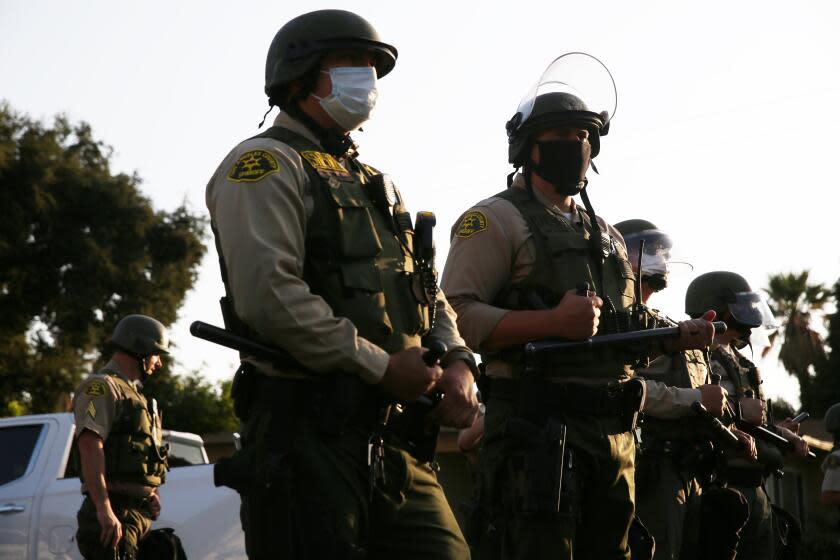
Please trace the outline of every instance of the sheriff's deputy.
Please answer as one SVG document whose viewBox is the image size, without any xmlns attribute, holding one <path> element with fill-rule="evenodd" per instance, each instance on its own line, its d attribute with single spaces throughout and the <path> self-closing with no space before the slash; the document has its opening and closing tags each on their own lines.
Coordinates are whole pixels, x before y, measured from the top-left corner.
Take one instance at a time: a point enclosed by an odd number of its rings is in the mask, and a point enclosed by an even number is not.
<svg viewBox="0 0 840 560">
<path fill-rule="evenodd" d="M 77 516 L 78 522 L 77 541 L 80 552 L 88 560 L 133 560 L 136 556 L 139 542 L 148 532 L 152 523 L 160 514 L 161 504 L 157 489 L 164 482 L 167 469 L 167 449 L 162 442 L 161 415 L 154 399 L 147 400 L 141 392 L 142 382 L 162 367 L 162 356 L 169 354 L 169 340 L 164 326 L 153 318 L 142 315 L 128 315 L 118 323 L 109 341 L 110 360 L 101 370 L 83 380 L 75 392 L 74 403 L 77 448 L 84 500 Z"/>
<path fill-rule="evenodd" d="M 430 255 L 430 214 L 421 214 L 414 225 L 402 197 L 389 178 L 357 158 L 357 147 L 350 135 L 370 118 L 378 97 L 377 83 L 394 69 L 398 50 L 382 40 L 372 25 L 354 12 L 322 10 L 300 15 L 282 27 L 271 42 L 266 63 L 265 90 L 270 103 L 281 110 L 270 129 L 237 145 L 223 160 L 208 184 L 206 195 L 231 305 L 227 324 L 239 334 L 288 352 L 289 358 L 268 363 L 248 356 L 237 384 L 236 404 L 244 419 L 242 453 L 235 460 L 238 483 L 224 476 L 218 480 L 240 490 L 247 552 L 250 558 L 466 558 L 469 552 L 433 469 L 434 424 L 468 427 L 479 409 L 473 390 L 475 362 L 456 329 L 454 313 L 438 289 Z M 424 355 L 433 338 L 450 349 L 438 363 Z M 439 401 L 427 418 L 412 412 L 422 394 L 429 405 Z"/>
</svg>

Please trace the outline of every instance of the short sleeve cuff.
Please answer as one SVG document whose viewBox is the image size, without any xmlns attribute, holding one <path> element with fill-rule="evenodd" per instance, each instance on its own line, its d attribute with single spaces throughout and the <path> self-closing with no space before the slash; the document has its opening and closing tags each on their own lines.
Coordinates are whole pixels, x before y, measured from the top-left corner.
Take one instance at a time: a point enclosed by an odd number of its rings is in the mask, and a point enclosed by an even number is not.
<svg viewBox="0 0 840 560">
<path fill-rule="evenodd" d="M 107 438 L 107 432 L 104 427 L 88 419 L 76 424 L 75 438 L 78 438 L 86 429 L 98 435 L 104 442 Z"/>
</svg>

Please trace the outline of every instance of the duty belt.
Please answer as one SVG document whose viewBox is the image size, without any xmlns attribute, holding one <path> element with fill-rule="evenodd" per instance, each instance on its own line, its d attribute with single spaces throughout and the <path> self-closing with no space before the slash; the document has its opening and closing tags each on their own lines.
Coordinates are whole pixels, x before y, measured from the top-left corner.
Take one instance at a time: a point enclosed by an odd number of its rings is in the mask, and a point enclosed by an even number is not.
<svg viewBox="0 0 840 560">
<path fill-rule="evenodd" d="M 681 457 L 691 450 L 692 444 L 684 440 L 673 440 L 654 438 L 649 439 L 650 443 L 645 443 L 646 440 L 643 429 L 643 436 L 642 453 L 649 453 L 653 455 L 661 455 L 677 457 Z"/>
<path fill-rule="evenodd" d="M 729 468 L 725 470 L 722 478 L 730 485 L 743 487 L 754 488 L 762 485 L 764 478 L 763 471 L 760 469 L 736 468 Z"/>
<path fill-rule="evenodd" d="M 336 414 L 351 424 L 366 427 L 376 425 L 378 418 L 378 409 L 387 404 L 386 399 L 377 391 L 359 379 L 344 377 L 327 380 L 307 380 L 273 377 L 256 374 L 256 381 L 254 385 L 255 402 L 259 405 L 275 408 L 279 407 L 295 416 L 309 413 L 322 414 Z"/>
<path fill-rule="evenodd" d="M 566 383 L 553 383 L 545 381 L 541 384 L 540 391 L 542 403 L 546 406 L 564 413 L 581 414 L 603 417 L 618 417 L 624 413 L 623 404 L 623 390 L 621 385 L 615 385 L 595 387 Z M 494 378 L 484 376 L 481 380 L 481 388 L 482 394 L 490 398 L 511 401 L 517 401 L 521 395 L 522 382 L 516 379 Z"/>
<path fill-rule="evenodd" d="M 322 431 L 334 435 L 339 435 L 348 427 L 360 428 L 364 431 L 379 433 L 388 443 L 405 450 L 420 460 L 429 460 L 417 454 L 420 446 L 427 446 L 424 421 L 425 411 L 417 411 L 414 404 L 394 406 L 383 429 L 382 418 L 384 409 L 395 402 L 380 390 L 355 377 L 345 376 L 324 380 L 306 380 L 271 377 L 257 374 L 253 387 L 256 406 L 267 407 L 274 411 L 283 411 L 286 433 L 291 422 L 305 415 L 315 418 Z"/>
<path fill-rule="evenodd" d="M 150 497 L 155 491 L 155 487 L 137 483 L 117 481 L 106 481 L 106 489 L 109 494 L 113 494 L 129 498 L 138 498 L 142 499 Z M 82 487 L 82 494 L 90 494 L 86 486 L 83 482 Z"/>
</svg>

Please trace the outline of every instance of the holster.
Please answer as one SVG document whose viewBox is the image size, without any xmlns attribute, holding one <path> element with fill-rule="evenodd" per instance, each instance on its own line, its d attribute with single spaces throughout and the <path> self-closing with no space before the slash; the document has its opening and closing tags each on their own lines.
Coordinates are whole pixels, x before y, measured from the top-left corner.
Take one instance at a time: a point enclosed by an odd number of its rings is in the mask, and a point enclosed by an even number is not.
<svg viewBox="0 0 840 560">
<path fill-rule="evenodd" d="M 631 431 L 635 430 L 641 409 L 643 406 L 646 394 L 646 386 L 644 380 L 640 378 L 633 378 L 621 385 L 621 420 L 623 425 L 627 431 Z"/>
<path fill-rule="evenodd" d="M 256 375 L 254 366 L 246 362 L 241 362 L 233 377 L 231 388 L 231 395 L 234 405 L 234 412 L 238 419 L 243 422 L 247 421 L 251 407 L 251 400 L 254 393 L 253 388 L 254 380 Z"/>
<path fill-rule="evenodd" d="M 549 418 L 542 428 L 523 418 L 514 416 L 508 419 L 504 428 L 505 436 L 521 442 L 525 451 L 523 461 L 523 483 L 520 507 L 522 513 L 561 512 L 566 454 L 566 425 L 555 418 Z"/>
<path fill-rule="evenodd" d="M 706 560 L 735 560 L 741 530 L 745 525 L 749 516 L 749 505 L 743 494 L 731 488 L 719 487 L 714 487 L 703 490 L 701 502 L 700 540 L 701 546 L 701 559 Z"/>
<path fill-rule="evenodd" d="M 774 560 L 796 560 L 799 556 L 799 552 L 802 542 L 802 529 L 799 520 L 790 513 L 779 506 L 773 504 L 772 507 L 773 518 L 776 530 L 774 532 L 776 539 L 775 552 L 775 556 Z"/>
<path fill-rule="evenodd" d="M 638 516 L 634 515 L 629 529 L 628 538 L 628 543 L 631 553 L 632 560 L 652 560 L 655 553 L 655 539 L 645 525 L 641 521 Z"/>
<path fill-rule="evenodd" d="M 420 462 L 430 462 L 435 459 L 437 443 L 440 429 L 439 425 L 435 424 L 429 425 L 426 421 L 426 415 L 440 402 L 441 394 L 432 395 L 431 402 L 421 403 L 422 402 L 410 403 L 393 410 L 385 432 L 386 437 L 390 435 L 397 439 L 398 443 Z"/>
<path fill-rule="evenodd" d="M 271 378 L 258 374 L 250 364 L 243 363 L 237 371 L 235 378 L 236 405 L 240 410 L 244 425 L 243 431 L 242 448 L 229 457 L 220 459 L 214 466 L 214 485 L 229 487 L 244 495 L 255 488 L 267 488 L 289 483 L 289 454 L 299 418 L 303 412 L 314 410 L 320 394 L 315 383 L 277 378 Z M 268 426 L 254 426 L 255 422 L 261 419 L 252 415 L 258 407 L 269 412 Z M 331 422 L 331 415 L 325 414 L 320 416 L 324 422 Z"/>
</svg>

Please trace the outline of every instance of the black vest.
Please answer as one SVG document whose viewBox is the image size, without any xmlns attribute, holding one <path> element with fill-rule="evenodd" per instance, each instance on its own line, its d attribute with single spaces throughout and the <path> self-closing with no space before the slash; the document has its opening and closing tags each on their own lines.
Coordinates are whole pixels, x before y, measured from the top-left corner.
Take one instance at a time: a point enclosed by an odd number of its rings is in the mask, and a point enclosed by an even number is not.
<svg viewBox="0 0 840 560">
<path fill-rule="evenodd" d="M 429 300 L 412 254 L 413 231 L 410 217 L 397 195 L 398 202 L 390 209 L 376 203 L 370 179 L 379 172 L 353 159 L 348 160 L 349 171 L 315 143 L 290 130 L 275 126 L 257 136 L 281 141 L 299 153 L 309 178 L 314 204 L 313 214 L 307 222 L 305 245 L 304 277 L 312 292 L 322 297 L 337 316 L 346 317 L 355 325 L 360 335 L 390 353 L 420 345 L 420 340 L 430 329 Z"/>
<path fill-rule="evenodd" d="M 599 330 L 600 334 L 629 330 L 627 319 L 634 300 L 633 287 L 634 276 L 624 245 L 604 231 L 601 235 L 604 252 L 595 256 L 589 239 L 594 230 L 587 214 L 580 212 L 583 224 L 572 224 L 553 213 L 525 189 L 512 187 L 495 196 L 509 201 L 517 208 L 527 223 L 535 246 L 535 261 L 529 276 L 517 284 L 506 286 L 492 303 L 498 307 L 515 310 L 547 309 L 556 306 L 567 291 L 575 289 L 581 282 L 587 282 L 605 302 L 605 307 L 612 306 L 617 313 L 608 313 L 603 307 Z M 603 351 L 596 354 L 585 352 L 562 358 L 557 363 L 556 373 L 561 376 L 599 378 L 611 380 L 629 378 L 634 372 L 626 358 L 610 351 Z M 508 350 L 497 356 L 513 366 L 515 376 L 520 373 L 522 358 L 522 350 Z M 599 270 L 603 270 L 603 282 L 600 277 Z"/>
</svg>

